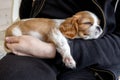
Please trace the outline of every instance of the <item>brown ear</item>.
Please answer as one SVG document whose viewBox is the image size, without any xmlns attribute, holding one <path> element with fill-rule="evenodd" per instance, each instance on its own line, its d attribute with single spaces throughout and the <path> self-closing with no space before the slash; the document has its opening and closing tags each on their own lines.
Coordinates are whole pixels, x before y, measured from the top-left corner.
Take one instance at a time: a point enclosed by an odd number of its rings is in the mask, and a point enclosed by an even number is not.
<svg viewBox="0 0 120 80">
<path fill-rule="evenodd" d="M 75 38 L 78 32 L 78 28 L 77 23 L 72 20 L 67 20 L 69 21 L 66 20 L 65 22 L 60 25 L 60 30 L 64 36 L 68 38 L 73 39 Z"/>
</svg>

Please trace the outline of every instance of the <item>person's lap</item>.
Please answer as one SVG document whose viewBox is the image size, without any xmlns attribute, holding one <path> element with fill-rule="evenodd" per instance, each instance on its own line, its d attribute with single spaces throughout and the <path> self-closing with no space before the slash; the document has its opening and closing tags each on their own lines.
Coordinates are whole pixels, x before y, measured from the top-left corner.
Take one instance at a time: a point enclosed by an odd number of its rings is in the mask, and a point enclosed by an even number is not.
<svg viewBox="0 0 120 80">
<path fill-rule="evenodd" d="M 57 74 L 54 69 L 55 68 L 50 68 L 52 67 L 45 62 L 40 59 L 36 58 L 26 57 L 21 56 L 17 56 L 10 54 L 8 55 L 7 55 L 2 59 L 0 61 L 0 80 L 95 80 L 95 78 L 91 71 L 90 71 L 87 69 L 85 69 L 78 71 L 77 70 L 69 71 L 62 73 L 60 73 L 57 77 Z"/>
<path fill-rule="evenodd" d="M 1 60 L 0 61 L 0 80 L 56 80 L 55 77 L 56 79 L 56 75 L 53 69 L 44 62 L 41 60 L 37 58 L 25 57 L 21 56 L 17 56 L 10 54 L 6 56 Z"/>
<path fill-rule="evenodd" d="M 88 69 L 84 68 L 86 69 L 78 70 L 73 70 L 62 73 L 58 76 L 58 80 L 96 80 L 94 75 L 92 71 Z"/>
</svg>

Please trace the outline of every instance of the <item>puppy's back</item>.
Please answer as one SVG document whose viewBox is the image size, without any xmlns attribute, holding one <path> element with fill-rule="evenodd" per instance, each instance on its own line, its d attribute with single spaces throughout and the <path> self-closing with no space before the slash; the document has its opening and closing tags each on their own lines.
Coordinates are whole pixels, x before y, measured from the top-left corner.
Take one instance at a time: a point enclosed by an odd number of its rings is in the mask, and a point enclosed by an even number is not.
<svg viewBox="0 0 120 80">
<path fill-rule="evenodd" d="M 5 37 L 6 36 L 17 36 L 26 35 L 30 35 L 32 31 L 33 32 L 36 32 L 42 35 L 47 35 L 50 31 L 51 29 L 55 27 L 55 25 L 54 21 L 50 20 L 52 19 L 37 18 L 32 18 L 34 19 L 26 19 L 19 21 L 18 21 L 14 23 L 9 27 L 6 29 Z"/>
</svg>

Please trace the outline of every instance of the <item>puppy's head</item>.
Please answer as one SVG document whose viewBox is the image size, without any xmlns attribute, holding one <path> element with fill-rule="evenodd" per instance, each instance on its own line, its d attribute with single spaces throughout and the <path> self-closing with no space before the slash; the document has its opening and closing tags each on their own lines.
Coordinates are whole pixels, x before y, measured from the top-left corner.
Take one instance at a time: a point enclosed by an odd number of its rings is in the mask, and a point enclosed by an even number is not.
<svg viewBox="0 0 120 80">
<path fill-rule="evenodd" d="M 70 39 L 76 38 L 91 39 L 95 39 L 99 37 L 102 33 L 102 30 L 99 24 L 100 24 L 100 22 L 97 16 L 91 12 L 87 11 L 83 11 L 79 12 L 74 15 L 72 16 L 74 17 L 69 18 L 64 22 L 63 23 L 60 27 L 60 29 L 64 35 L 68 38 L 72 38 Z"/>
</svg>

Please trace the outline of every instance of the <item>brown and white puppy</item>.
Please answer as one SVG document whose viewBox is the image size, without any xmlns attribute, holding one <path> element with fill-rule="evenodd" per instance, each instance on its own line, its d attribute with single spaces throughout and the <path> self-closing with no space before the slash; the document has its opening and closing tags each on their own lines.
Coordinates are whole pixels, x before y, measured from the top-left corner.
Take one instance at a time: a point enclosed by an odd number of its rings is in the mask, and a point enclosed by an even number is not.
<svg viewBox="0 0 120 80">
<path fill-rule="evenodd" d="M 10 26 L 7 28 L 5 36 L 15 36 L 30 35 L 35 37 L 46 42 L 51 42 L 55 44 L 56 46 L 57 51 L 60 53 L 63 59 L 63 61 L 67 67 L 71 68 L 75 68 L 76 67 L 76 63 L 72 56 L 71 55 L 70 48 L 67 41 L 67 38 L 73 39 L 77 38 L 90 39 L 95 39 L 99 37 L 102 33 L 102 30 L 100 26 L 99 25 L 99 21 L 96 15 L 91 12 L 87 11 L 80 11 L 71 17 L 64 20 L 53 19 L 41 18 L 33 18 L 20 20 L 14 23 Z M 7 48 L 6 45 L 5 47 Z"/>
</svg>

